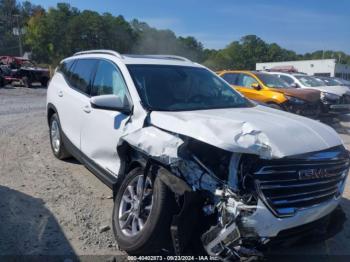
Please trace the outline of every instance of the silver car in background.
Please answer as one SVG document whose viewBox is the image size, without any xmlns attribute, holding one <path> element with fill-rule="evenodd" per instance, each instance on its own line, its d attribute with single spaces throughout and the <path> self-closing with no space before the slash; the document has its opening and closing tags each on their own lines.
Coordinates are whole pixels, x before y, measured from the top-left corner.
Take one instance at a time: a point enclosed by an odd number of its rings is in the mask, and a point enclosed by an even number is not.
<svg viewBox="0 0 350 262">
<path fill-rule="evenodd" d="M 341 114 L 350 112 L 350 90 L 348 87 L 341 85 L 334 85 L 332 80 L 332 85 L 328 84 L 323 80 L 319 77 L 309 76 L 304 74 L 298 73 L 271 72 L 268 73 L 276 75 L 281 78 L 287 82 L 292 86 L 296 88 L 304 88 L 315 89 L 321 91 L 322 112 L 326 114 L 332 113 L 333 114 Z"/>
</svg>

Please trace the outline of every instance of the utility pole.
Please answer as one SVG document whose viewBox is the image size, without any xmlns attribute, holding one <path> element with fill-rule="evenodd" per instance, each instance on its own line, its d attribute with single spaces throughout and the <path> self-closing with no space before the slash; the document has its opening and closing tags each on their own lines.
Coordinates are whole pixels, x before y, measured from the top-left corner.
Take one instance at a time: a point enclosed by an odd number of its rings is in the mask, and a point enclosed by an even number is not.
<svg viewBox="0 0 350 262">
<path fill-rule="evenodd" d="M 16 17 L 17 27 L 18 33 L 19 49 L 19 56 L 22 57 L 23 53 L 22 42 L 21 35 L 22 31 L 19 24 L 19 16 L 21 15 L 17 14 L 13 16 Z"/>
</svg>

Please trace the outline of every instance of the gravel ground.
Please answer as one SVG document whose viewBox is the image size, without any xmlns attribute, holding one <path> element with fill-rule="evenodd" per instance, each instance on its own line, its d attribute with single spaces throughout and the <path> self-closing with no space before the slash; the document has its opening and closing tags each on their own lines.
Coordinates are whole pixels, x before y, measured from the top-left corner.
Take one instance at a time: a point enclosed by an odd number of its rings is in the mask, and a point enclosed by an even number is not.
<svg viewBox="0 0 350 262">
<path fill-rule="evenodd" d="M 74 160 L 66 161 L 60 161 L 53 157 L 49 144 L 48 129 L 45 112 L 45 103 L 46 89 L 42 88 L 31 89 L 17 88 L 0 88 L 0 255 L 61 255 L 62 258 L 89 255 L 105 255 L 96 257 L 91 261 L 106 261 L 111 257 L 123 254 L 117 247 L 111 228 L 111 221 L 113 202 L 111 198 L 112 191 L 103 184 L 83 166 Z M 333 254 L 350 255 L 350 222 L 347 221 L 342 231 L 333 238 L 321 244 L 285 249 L 281 249 L 281 253 L 316 254 Z M 341 135 L 348 149 L 350 149 L 350 119 L 345 117 L 340 121 L 328 121 Z M 347 217 L 350 217 L 350 192 L 348 183 L 342 204 Z M 100 232 L 103 227 L 108 230 Z M 68 259 L 59 261 L 73 261 Z"/>
<path fill-rule="evenodd" d="M 46 89 L 39 88 L 35 89 L 16 88 L 7 89 L 1 88 L 0 93 L 0 255 L 104 255 L 109 256 L 122 254 L 117 248 L 111 228 L 111 218 L 113 203 L 111 190 L 102 183 L 83 166 L 74 160 L 66 161 L 60 161 L 53 157 L 49 143 L 48 129 L 45 114 Z M 107 231 L 100 232 L 103 226 Z"/>
</svg>

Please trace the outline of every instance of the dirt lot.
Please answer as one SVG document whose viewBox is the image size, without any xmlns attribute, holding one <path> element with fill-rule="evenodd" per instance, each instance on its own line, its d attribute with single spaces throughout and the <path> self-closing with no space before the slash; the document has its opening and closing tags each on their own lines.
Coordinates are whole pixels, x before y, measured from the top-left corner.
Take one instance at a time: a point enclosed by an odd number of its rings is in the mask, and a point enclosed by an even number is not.
<svg viewBox="0 0 350 262">
<path fill-rule="evenodd" d="M 62 261 L 73 261 L 75 256 L 80 256 L 84 259 L 88 259 L 90 255 L 106 255 L 95 257 L 91 261 L 104 261 L 123 253 L 118 250 L 111 228 L 111 216 L 113 204 L 111 197 L 111 190 L 102 184 L 99 180 L 80 164 L 73 160 L 63 162 L 53 158 L 49 144 L 48 129 L 45 113 L 45 101 L 46 89 L 1 88 L 0 93 L 0 255 L 61 255 Z M 321 244 L 278 250 L 282 253 L 299 254 L 350 255 L 350 221 L 347 221 L 343 230 L 333 238 Z M 332 122 L 333 127 L 340 133 L 346 145 L 350 150 L 350 120 L 344 117 L 341 121 Z M 342 205 L 345 212 L 350 219 L 350 194 L 349 179 Z"/>
<path fill-rule="evenodd" d="M 0 89 L 0 255 L 40 255 L 104 255 L 108 256 L 122 254 L 118 251 L 111 229 L 100 233 L 102 227 L 110 226 L 113 203 L 111 196 L 111 190 L 103 184 L 81 165 L 73 160 L 64 163 L 54 158 L 50 150 L 47 123 L 45 117 L 45 111 L 46 89 L 29 89 L 18 88 L 14 89 Z"/>
</svg>

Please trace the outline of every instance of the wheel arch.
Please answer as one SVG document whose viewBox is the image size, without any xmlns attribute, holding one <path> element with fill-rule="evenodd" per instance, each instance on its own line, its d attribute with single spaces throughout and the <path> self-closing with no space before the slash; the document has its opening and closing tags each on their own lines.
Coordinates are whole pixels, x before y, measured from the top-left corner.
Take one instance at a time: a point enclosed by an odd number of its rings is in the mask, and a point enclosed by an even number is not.
<svg viewBox="0 0 350 262">
<path fill-rule="evenodd" d="M 50 118 L 51 120 L 52 115 L 58 112 L 56 108 L 52 103 L 48 103 L 47 108 L 47 119 L 49 125 L 50 122 Z"/>
<path fill-rule="evenodd" d="M 120 167 L 117 178 L 116 183 L 115 182 L 112 189 L 113 193 L 113 199 L 115 199 L 117 192 L 126 176 L 130 171 L 138 167 L 143 167 L 146 165 L 145 164 L 142 160 L 137 157 L 136 150 L 135 150 L 126 142 L 124 141 L 117 145 L 117 153 L 120 159 Z"/>
<path fill-rule="evenodd" d="M 118 145 L 117 149 L 121 164 L 120 171 L 118 175 L 117 181 L 114 185 L 113 190 L 113 197 L 115 198 L 117 192 L 122 182 L 127 174 L 132 170 L 139 167 L 143 168 L 147 168 L 147 166 L 153 166 L 155 165 L 161 167 L 161 172 L 159 173 L 159 177 L 164 184 L 173 192 L 177 194 L 182 195 L 187 191 L 192 191 L 191 187 L 187 183 L 186 181 L 179 177 L 174 174 L 171 170 L 170 166 L 163 163 L 159 161 L 150 155 L 145 154 L 145 153 L 140 151 L 136 148 L 130 145 L 128 142 L 124 141 L 122 144 Z"/>
</svg>

